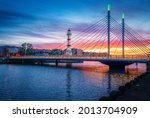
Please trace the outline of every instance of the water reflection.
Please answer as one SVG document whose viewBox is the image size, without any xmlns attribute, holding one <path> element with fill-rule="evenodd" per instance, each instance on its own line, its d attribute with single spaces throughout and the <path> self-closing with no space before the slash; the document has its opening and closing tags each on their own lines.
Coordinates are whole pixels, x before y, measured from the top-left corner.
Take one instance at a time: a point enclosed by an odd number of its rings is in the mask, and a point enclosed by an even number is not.
<svg viewBox="0 0 150 118">
<path fill-rule="evenodd" d="M 126 67 L 125 73 L 121 73 L 112 71 L 109 71 L 109 67 L 96 62 L 92 65 L 87 63 L 85 64 L 75 64 L 70 68 L 59 67 L 43 66 L 39 66 L 11 65 L 0 65 L 0 100 L 55 100 L 69 100 L 67 101 L 74 100 L 97 100 L 101 97 L 109 94 L 112 90 L 116 90 L 119 86 L 123 85 L 127 82 L 132 80 L 137 76 L 146 71 L 146 67 L 142 64 L 138 64 L 138 68 L 137 69 L 135 64 Z"/>
<path fill-rule="evenodd" d="M 108 90 L 107 88 L 108 91 L 108 95 L 111 91 L 111 75 L 109 71 L 108 76 Z"/>
<path fill-rule="evenodd" d="M 66 100 L 69 100 L 70 101 L 72 97 L 71 88 L 71 70 L 69 68 L 67 71 L 66 78 L 67 76 L 66 80 L 67 84 L 66 82 L 66 91 L 67 93 Z"/>
</svg>

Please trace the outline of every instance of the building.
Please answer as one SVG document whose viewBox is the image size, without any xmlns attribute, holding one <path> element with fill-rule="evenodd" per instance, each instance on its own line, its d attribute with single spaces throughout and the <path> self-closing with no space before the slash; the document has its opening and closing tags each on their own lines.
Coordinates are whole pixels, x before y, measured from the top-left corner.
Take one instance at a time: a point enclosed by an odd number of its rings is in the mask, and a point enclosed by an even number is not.
<svg viewBox="0 0 150 118">
<path fill-rule="evenodd" d="M 55 55 L 62 55 L 63 53 L 63 51 L 59 49 L 54 49 L 52 50 L 51 50 L 49 54 L 50 56 Z"/>
<path fill-rule="evenodd" d="M 74 48 L 71 49 L 72 56 L 82 56 L 83 54 L 83 50 Z M 67 54 L 66 53 L 66 48 L 63 52 L 63 55 Z"/>
<path fill-rule="evenodd" d="M 34 50 L 34 55 L 37 56 L 49 56 L 49 54 L 51 51 L 52 50 L 39 49 L 34 49 L 33 52 Z"/>
<path fill-rule="evenodd" d="M 19 47 L 13 46 L 0 46 L 0 56 L 2 57 L 15 56 L 19 54 Z"/>
<path fill-rule="evenodd" d="M 82 56 L 83 54 L 83 50 L 74 48 L 72 48 L 72 55 L 75 56 L 73 55 L 78 56 Z"/>
<path fill-rule="evenodd" d="M 98 57 L 107 57 L 108 54 L 104 52 L 104 53 L 91 52 L 83 52 L 83 56 L 87 56 Z"/>
</svg>

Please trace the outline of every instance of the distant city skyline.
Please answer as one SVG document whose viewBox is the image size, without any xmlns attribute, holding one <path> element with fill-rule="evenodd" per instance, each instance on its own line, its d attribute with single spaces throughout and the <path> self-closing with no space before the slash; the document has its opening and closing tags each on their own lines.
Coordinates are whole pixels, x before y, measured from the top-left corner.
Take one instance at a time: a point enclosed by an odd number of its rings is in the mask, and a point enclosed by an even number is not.
<svg viewBox="0 0 150 118">
<path fill-rule="evenodd" d="M 75 1 L 69 0 L 13 0 L 13 2 L 9 0 L 0 0 L 0 45 L 14 45 L 18 46 L 25 42 L 32 43 L 35 48 L 51 49 L 49 47 L 54 47 L 60 43 L 66 41 L 67 37 L 66 36 L 66 32 L 68 28 L 72 28 L 72 34 L 75 35 L 85 28 L 91 25 L 97 21 L 101 19 L 107 15 L 107 4 L 110 3 L 111 5 L 111 13 L 113 17 L 117 19 L 118 22 L 121 22 L 121 15 L 123 12 L 125 13 L 126 21 L 133 29 L 137 31 L 148 40 L 150 37 L 150 21 L 149 23 L 150 15 L 150 11 L 149 7 L 150 1 L 148 0 L 123 0 L 125 1 L 119 0 L 73 0 Z"/>
</svg>

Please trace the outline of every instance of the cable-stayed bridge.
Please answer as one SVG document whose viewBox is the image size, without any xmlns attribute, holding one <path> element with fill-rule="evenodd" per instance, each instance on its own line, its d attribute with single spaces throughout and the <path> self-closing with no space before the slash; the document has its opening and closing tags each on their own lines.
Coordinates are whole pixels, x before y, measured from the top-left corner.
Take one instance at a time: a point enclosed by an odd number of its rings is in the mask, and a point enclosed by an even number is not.
<svg viewBox="0 0 150 118">
<path fill-rule="evenodd" d="M 36 57 L 34 56 L 30 57 L 24 56 L 26 57 L 10 57 L 6 59 L 7 62 L 12 63 L 39 63 L 52 62 L 56 63 L 57 66 L 59 62 L 60 63 L 74 63 L 86 61 L 98 61 L 110 66 L 110 68 L 115 68 L 119 67 L 120 68 L 124 68 L 126 64 L 127 65 L 134 63 L 147 63 L 148 67 L 150 64 L 150 40 L 143 38 L 140 34 L 135 31 L 129 26 L 126 23 L 124 14 L 122 14 L 122 21 L 123 22 L 119 23 L 111 16 L 110 5 L 108 5 L 108 12 L 107 16 L 103 18 L 87 28 L 83 30 L 78 34 L 72 37 L 71 36 L 71 31 L 69 28 L 67 35 L 68 37 L 67 42 L 62 43 L 58 46 L 57 46 L 53 49 L 60 50 L 64 50 L 64 53 L 60 54 L 52 53 L 51 56 L 47 57 Z M 73 54 L 72 49 L 75 49 L 81 53 L 79 54 Z"/>
</svg>

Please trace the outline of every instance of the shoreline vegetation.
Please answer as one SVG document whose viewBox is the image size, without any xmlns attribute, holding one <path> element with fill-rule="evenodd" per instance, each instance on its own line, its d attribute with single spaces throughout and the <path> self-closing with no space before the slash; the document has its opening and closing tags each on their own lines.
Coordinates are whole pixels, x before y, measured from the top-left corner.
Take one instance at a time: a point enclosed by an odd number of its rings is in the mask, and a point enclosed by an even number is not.
<svg viewBox="0 0 150 118">
<path fill-rule="evenodd" d="M 127 83 L 123 86 L 120 86 L 117 91 L 113 91 L 108 95 L 110 96 L 104 96 L 99 99 L 99 101 L 149 101 L 150 99 L 150 84 L 149 86 L 150 80 L 150 72 L 147 72 L 137 77 L 133 80 Z"/>
</svg>

